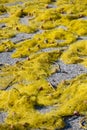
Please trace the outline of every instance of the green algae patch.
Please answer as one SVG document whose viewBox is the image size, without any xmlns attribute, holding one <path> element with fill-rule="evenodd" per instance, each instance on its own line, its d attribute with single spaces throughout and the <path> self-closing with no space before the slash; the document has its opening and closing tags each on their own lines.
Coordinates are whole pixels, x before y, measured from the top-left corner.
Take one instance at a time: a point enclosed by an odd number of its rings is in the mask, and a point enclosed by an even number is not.
<svg viewBox="0 0 87 130">
<path fill-rule="evenodd" d="M 80 63 L 85 65 L 83 66 L 87 66 L 87 62 L 86 64 L 87 60 L 86 61 L 87 57 L 87 41 L 85 40 L 81 41 L 76 42 L 69 46 L 69 49 L 64 52 L 61 57 L 61 59 L 66 63 L 70 63 L 68 64 L 75 63 Z"/>
</svg>

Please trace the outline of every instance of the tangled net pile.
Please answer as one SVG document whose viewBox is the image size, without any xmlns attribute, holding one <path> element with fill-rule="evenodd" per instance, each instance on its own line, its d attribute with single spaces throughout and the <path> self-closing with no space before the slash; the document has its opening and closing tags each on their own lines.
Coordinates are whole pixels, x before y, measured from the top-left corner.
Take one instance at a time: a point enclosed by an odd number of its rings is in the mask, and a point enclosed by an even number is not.
<svg viewBox="0 0 87 130">
<path fill-rule="evenodd" d="M 73 114 L 76 110 L 80 115 L 87 116 L 87 73 L 82 74 L 75 77 L 69 80 L 61 81 L 55 88 L 47 79 L 52 75 L 60 70 L 59 64 L 54 65 L 58 60 L 62 60 L 65 64 L 80 64 L 87 68 L 87 16 L 87 0 L 31 0 L 15 0 L 1 0 L 0 5 L 0 54 L 6 52 L 6 53 L 11 52 L 13 58 L 20 58 L 23 60 L 18 61 L 11 65 L 9 64 L 0 64 L 0 112 L 8 113 L 3 123 L 0 124 L 0 129 L 4 130 L 8 130 L 12 129 L 17 130 L 39 129 L 43 130 L 44 129 L 49 130 L 62 129 L 66 125 L 64 121 L 64 117 L 75 115 Z M 15 41 L 15 39 L 22 34 L 22 40 Z M 81 126 L 87 129 L 86 123 L 83 124 L 83 119 L 81 122 Z M 49 110 L 44 113 L 44 109 Z M 84 118 L 85 122 L 87 122 L 87 118 Z"/>
</svg>

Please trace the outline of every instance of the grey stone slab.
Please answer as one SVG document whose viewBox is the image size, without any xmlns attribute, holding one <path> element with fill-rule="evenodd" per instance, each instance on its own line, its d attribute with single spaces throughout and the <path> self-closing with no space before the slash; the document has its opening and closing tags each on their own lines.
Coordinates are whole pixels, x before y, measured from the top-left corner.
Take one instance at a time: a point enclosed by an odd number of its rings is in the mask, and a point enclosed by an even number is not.
<svg viewBox="0 0 87 130">
<path fill-rule="evenodd" d="M 1 23 L 0 26 L 0 28 L 2 28 L 6 27 L 5 23 Z"/>
<path fill-rule="evenodd" d="M 18 1 L 18 2 L 6 3 L 5 6 L 13 6 L 18 5 L 22 5 L 24 3 L 22 1 Z"/>
<path fill-rule="evenodd" d="M 63 62 L 59 60 L 59 61 L 54 63 L 55 65 L 59 65 L 60 66 L 60 70 L 57 72 L 51 75 L 48 79 L 48 80 L 55 88 L 57 85 L 58 84 L 62 81 L 64 80 L 71 79 L 81 74 L 86 73 L 87 73 L 87 68 L 86 68 L 83 66 L 79 64 L 64 64 L 64 62 Z"/>
<path fill-rule="evenodd" d="M 57 6 L 53 4 L 49 4 L 45 7 L 50 8 L 57 8 Z"/>
<path fill-rule="evenodd" d="M 35 106 L 35 109 L 41 113 L 44 114 L 49 112 L 57 108 L 54 106 Z"/>
<path fill-rule="evenodd" d="M 63 129 L 61 130 L 83 130 L 85 129 L 81 128 L 80 124 L 80 120 L 84 117 L 78 116 L 80 117 L 76 116 L 71 116 L 73 117 L 69 117 L 65 118 L 66 127 Z"/>
<path fill-rule="evenodd" d="M 9 14 L 7 13 L 3 13 L 5 14 L 0 15 L 0 19 L 9 17 Z"/>
<path fill-rule="evenodd" d="M 19 34 L 18 34 L 15 36 L 9 39 L 14 43 L 17 43 L 23 41 L 27 39 L 31 39 L 33 36 L 33 34 L 21 33 Z"/>
<path fill-rule="evenodd" d="M 11 65 L 17 62 L 18 61 L 20 61 L 24 59 L 22 58 L 11 58 L 12 52 L 2 52 L 4 53 L 0 53 L 0 64 L 11 64 Z"/>
<path fill-rule="evenodd" d="M 25 25 L 29 25 L 29 17 L 27 16 L 23 16 L 25 17 L 20 18 L 20 23 Z"/>
<path fill-rule="evenodd" d="M 32 39 L 36 34 L 40 34 L 43 33 L 43 30 L 37 30 L 36 32 L 32 33 L 21 33 L 17 34 L 13 37 L 8 40 L 10 40 L 14 43 L 18 43 L 25 40 L 30 39 Z"/>
<path fill-rule="evenodd" d="M 0 112 L 0 124 L 4 123 L 5 118 L 7 117 L 7 113 L 5 112 Z"/>
</svg>

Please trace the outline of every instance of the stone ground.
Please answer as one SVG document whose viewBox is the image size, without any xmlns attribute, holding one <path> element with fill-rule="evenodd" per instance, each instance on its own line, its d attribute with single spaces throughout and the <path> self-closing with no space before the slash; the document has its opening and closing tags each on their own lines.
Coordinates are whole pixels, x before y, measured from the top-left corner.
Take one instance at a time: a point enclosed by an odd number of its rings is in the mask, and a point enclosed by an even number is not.
<svg viewBox="0 0 87 130">
<path fill-rule="evenodd" d="M 54 65 L 58 65 L 60 66 L 60 70 L 52 75 L 47 79 L 53 86 L 54 87 L 56 87 L 59 83 L 60 82 L 63 80 L 72 79 L 74 77 L 75 77 L 80 74 L 87 73 L 87 68 L 84 67 L 78 64 L 73 64 L 67 65 L 62 62 L 62 61 L 58 61 L 54 63 Z M 72 116 L 74 117 L 69 117 L 65 118 L 66 126 L 63 130 L 83 130 L 82 127 L 81 129 L 79 123 L 82 118 L 81 116 Z M 22 58 L 16 58 L 12 59 L 11 56 L 11 54 L 14 52 L 2 52 L 4 53 L 0 53 L 0 64 L 9 64 L 11 65 L 18 61 L 25 60 Z M 17 43 L 26 39 L 28 39 L 32 38 L 35 34 L 34 32 L 34 34 L 21 33 L 10 39 L 12 42 Z M 7 115 L 8 114 L 4 112 L 0 112 L 0 123 L 3 123 Z M 52 108 L 53 107 L 50 107 L 46 108 L 35 108 L 37 109 L 43 113 L 45 113 L 51 110 Z M 27 26 L 28 22 L 28 18 L 26 17 L 22 18 L 21 17 L 20 21 L 22 24 L 26 24 Z M 45 49 L 41 50 L 41 52 L 50 51 L 54 50 L 52 49 L 54 48 L 48 48 L 50 49 Z M 7 6 L 12 6 L 16 4 L 24 4 L 21 2 L 17 2 L 19 3 L 7 4 Z M 1 15 L 0 18 L 9 17 L 9 15 L 7 14 L 3 14 L 5 15 Z M 81 37 L 77 40 L 80 40 L 87 39 L 87 37 Z M 5 25 L 5 23 L 1 24 L 0 23 L 0 28 L 4 27 Z M 39 32 L 35 32 L 37 33 L 41 33 L 43 31 L 41 30 L 37 31 Z M 55 6 L 49 5 L 49 7 L 54 8 L 55 8 Z M 85 17 L 84 19 L 86 19 Z M 55 47 L 54 49 L 56 49 Z"/>
<path fill-rule="evenodd" d="M 65 119 L 66 127 L 63 129 L 61 130 L 85 130 L 83 129 L 82 129 L 80 125 L 80 120 L 83 118 L 81 116 L 77 117 L 78 116 L 72 116 L 74 117 L 70 117 Z"/>
</svg>

